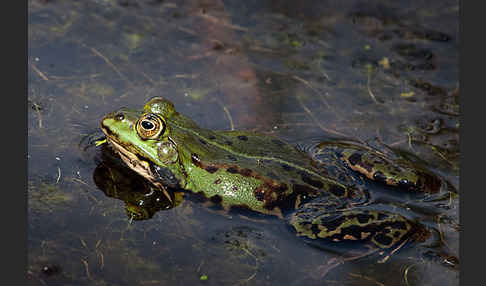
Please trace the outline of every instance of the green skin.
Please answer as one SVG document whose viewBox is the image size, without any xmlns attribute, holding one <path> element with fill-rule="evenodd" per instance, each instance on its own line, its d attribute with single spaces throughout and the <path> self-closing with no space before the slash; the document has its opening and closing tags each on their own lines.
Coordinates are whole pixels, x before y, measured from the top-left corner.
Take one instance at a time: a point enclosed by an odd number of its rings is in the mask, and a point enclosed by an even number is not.
<svg viewBox="0 0 486 286">
<path fill-rule="evenodd" d="M 220 205 L 225 209 L 241 208 L 285 218 L 299 236 L 333 242 L 350 241 L 371 242 L 372 246 L 383 249 L 392 247 L 400 242 L 410 238 L 415 228 L 413 223 L 400 215 L 383 211 L 365 210 L 353 206 L 353 200 L 364 196 L 360 191 L 326 174 L 322 167 L 324 163 L 280 140 L 270 136 L 244 131 L 214 131 L 201 128 L 190 119 L 178 113 L 170 101 L 157 97 L 148 101 L 142 110 L 122 109 L 104 116 L 101 122 L 101 127 L 110 143 L 128 165 L 155 185 L 181 188 L 201 195 L 213 203 Z M 425 190 L 423 172 L 415 170 L 407 165 L 401 166 L 371 150 L 348 144 L 329 144 L 320 146 L 324 150 L 338 154 L 337 158 L 351 168 L 367 177 L 391 185 L 403 186 L 407 190 Z M 162 124 L 159 132 L 147 140 L 139 131 L 153 126 L 141 124 L 148 114 L 150 119 L 157 118 Z"/>
</svg>

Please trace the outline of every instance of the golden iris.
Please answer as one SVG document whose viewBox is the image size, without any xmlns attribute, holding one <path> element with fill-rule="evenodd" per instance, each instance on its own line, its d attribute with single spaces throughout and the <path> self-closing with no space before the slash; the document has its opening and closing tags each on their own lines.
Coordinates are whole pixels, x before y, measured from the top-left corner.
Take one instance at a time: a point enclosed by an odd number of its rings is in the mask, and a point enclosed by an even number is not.
<svg viewBox="0 0 486 286">
<path fill-rule="evenodd" d="M 149 113 L 142 116 L 137 122 L 136 126 L 136 130 L 141 139 L 145 140 L 152 139 L 157 139 L 165 131 L 166 125 L 162 118 L 152 113 Z"/>
</svg>

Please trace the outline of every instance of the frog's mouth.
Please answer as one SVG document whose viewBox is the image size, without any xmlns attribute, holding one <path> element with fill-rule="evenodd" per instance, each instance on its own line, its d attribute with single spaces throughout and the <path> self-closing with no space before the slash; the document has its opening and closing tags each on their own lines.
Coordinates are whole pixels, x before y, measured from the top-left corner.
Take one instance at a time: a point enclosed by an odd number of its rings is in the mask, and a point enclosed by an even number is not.
<svg viewBox="0 0 486 286">
<path fill-rule="evenodd" d="M 129 148 L 118 142 L 111 136 L 112 134 L 110 130 L 102 125 L 102 131 L 106 134 L 106 139 L 124 162 L 127 166 L 140 175 L 146 179 L 161 190 L 172 204 L 172 198 L 166 190 L 162 183 L 157 179 L 159 177 L 157 172 L 154 171 L 154 164 L 146 158 L 135 153 L 130 150 Z"/>
<path fill-rule="evenodd" d="M 125 147 L 114 140 L 107 137 L 107 141 L 110 143 L 113 148 L 120 156 L 123 161 L 133 170 L 148 180 L 152 182 L 155 176 L 152 171 L 151 165 L 152 165 L 149 161 L 144 158 L 143 159 L 139 156 L 129 150 Z"/>
<path fill-rule="evenodd" d="M 118 153 L 124 162 L 132 169 L 141 175 L 148 180 L 152 180 L 154 176 L 152 171 L 150 167 L 150 161 L 138 155 L 127 147 L 122 143 L 120 143 L 117 134 L 113 133 L 109 127 L 105 126 L 102 121 L 101 128 L 106 137 L 106 139 L 117 153 Z"/>
</svg>

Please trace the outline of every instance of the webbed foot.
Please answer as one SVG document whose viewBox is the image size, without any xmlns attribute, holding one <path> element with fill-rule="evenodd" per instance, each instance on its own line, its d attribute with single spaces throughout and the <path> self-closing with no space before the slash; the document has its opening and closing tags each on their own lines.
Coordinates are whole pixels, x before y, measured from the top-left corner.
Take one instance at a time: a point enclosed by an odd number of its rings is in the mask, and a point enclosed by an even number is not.
<svg viewBox="0 0 486 286">
<path fill-rule="evenodd" d="M 389 249 L 407 240 L 420 240 L 427 236 L 428 231 L 420 225 L 409 220 L 401 215 L 384 211 L 357 208 L 353 209 L 346 209 L 336 208 L 334 204 L 329 204 L 325 202 L 310 202 L 303 205 L 289 217 L 289 223 L 294 229 L 297 235 L 313 240 L 317 240 L 328 243 L 334 244 L 339 243 L 361 247 L 365 245 L 370 245 L 374 248 L 381 249 Z"/>
</svg>

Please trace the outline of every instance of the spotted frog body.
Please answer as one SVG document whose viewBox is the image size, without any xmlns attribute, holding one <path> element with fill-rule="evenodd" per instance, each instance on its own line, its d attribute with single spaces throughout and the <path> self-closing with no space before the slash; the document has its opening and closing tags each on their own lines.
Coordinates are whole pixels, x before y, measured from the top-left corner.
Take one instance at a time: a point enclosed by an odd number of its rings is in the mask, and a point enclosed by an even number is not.
<svg viewBox="0 0 486 286">
<path fill-rule="evenodd" d="M 215 131 L 202 128 L 190 119 L 177 112 L 171 102 L 158 96 L 149 100 L 141 110 L 123 109 L 105 115 L 101 121 L 101 128 L 109 142 L 128 166 L 165 191 L 165 187 L 180 188 L 197 194 L 204 199 L 227 210 L 243 209 L 284 218 L 297 235 L 309 239 L 334 243 L 346 241 L 366 243 L 380 249 L 390 248 L 413 237 L 418 225 L 399 214 L 366 208 L 360 206 L 366 196 L 353 180 L 361 176 L 409 191 L 431 191 L 430 185 L 438 182 L 435 178 L 424 171 L 412 168 L 409 164 L 399 165 L 374 150 L 351 144 L 321 143 L 311 156 L 274 137 L 247 131 Z M 342 169 L 337 175 L 329 170 L 340 165 Z"/>
</svg>

